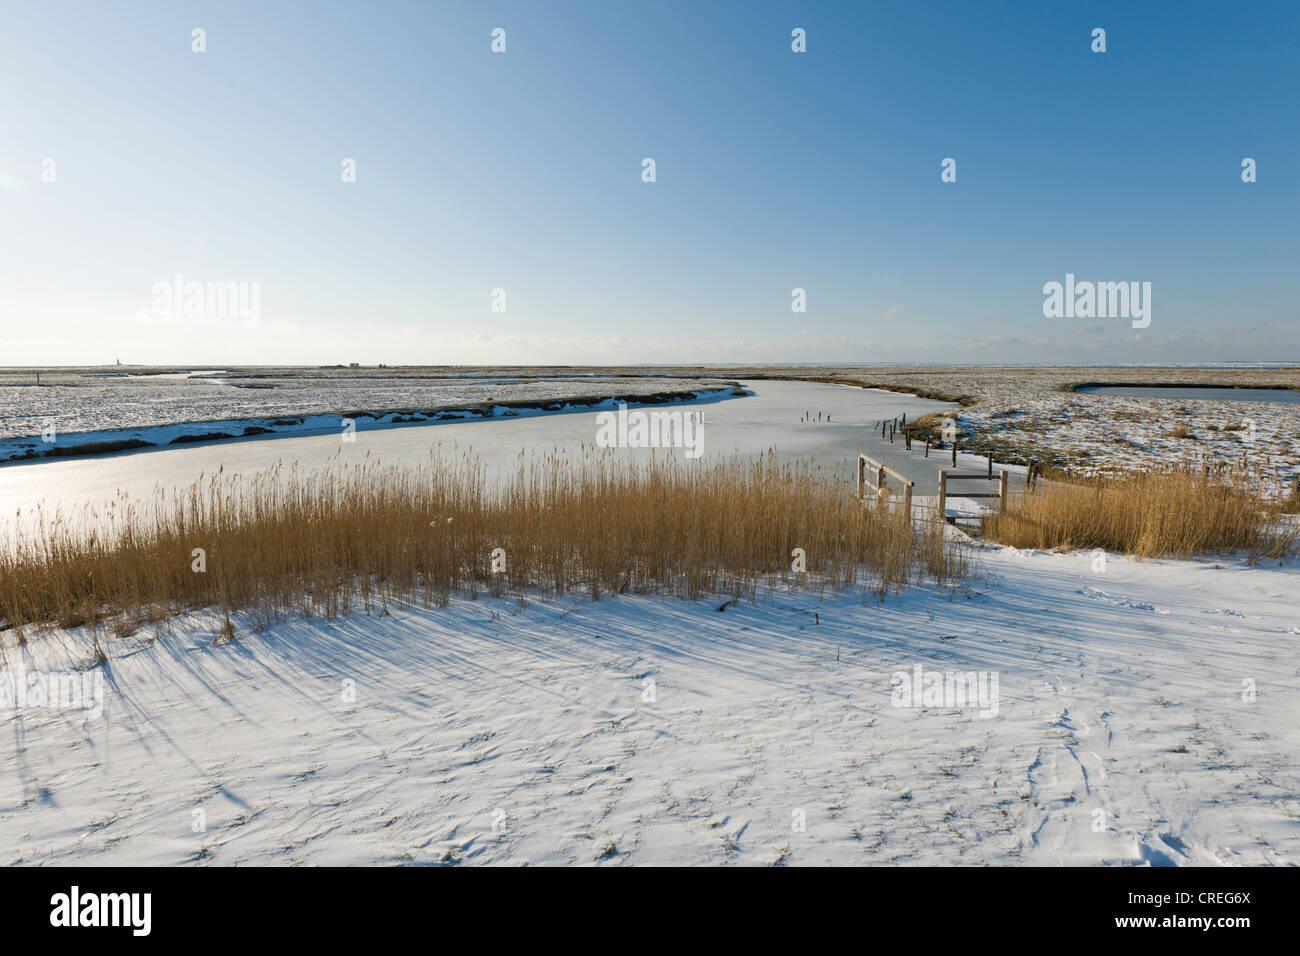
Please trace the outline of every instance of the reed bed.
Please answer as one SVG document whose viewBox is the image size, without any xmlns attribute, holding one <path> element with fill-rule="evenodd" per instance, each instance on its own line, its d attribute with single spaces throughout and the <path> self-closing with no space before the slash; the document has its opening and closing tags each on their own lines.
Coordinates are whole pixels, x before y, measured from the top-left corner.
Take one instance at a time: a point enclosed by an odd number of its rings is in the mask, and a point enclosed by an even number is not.
<svg viewBox="0 0 1300 956">
<path fill-rule="evenodd" d="M 1200 466 L 1182 462 L 1164 469 L 1041 484 L 1036 492 L 1014 496 L 1004 513 L 985 517 L 982 533 L 991 540 L 1021 548 L 1100 548 L 1141 558 L 1170 557 L 1186 559 L 1196 555 L 1243 552 L 1254 559 L 1285 556 L 1296 551 L 1297 528 L 1282 517 L 1286 505 L 1269 493 L 1265 477 L 1236 466 Z"/>
<path fill-rule="evenodd" d="M 585 452 L 575 461 L 563 453 L 521 456 L 512 475 L 491 475 L 476 457 L 432 455 L 425 465 L 407 468 L 341 461 L 309 474 L 281 465 L 253 476 L 219 474 L 145 503 L 119 500 L 105 514 L 46 518 L 0 548 L 0 630 L 50 624 L 66 627 L 113 621 L 118 633 L 189 610 L 210 607 L 251 613 L 258 623 L 291 614 L 337 616 L 355 607 L 383 614 L 391 600 L 442 606 L 458 593 L 553 597 L 577 591 L 596 599 L 611 593 L 660 593 L 693 600 L 712 593 L 752 598 L 762 585 L 838 590 L 859 585 L 878 596 L 923 580 L 955 584 L 968 573 L 963 551 L 945 538 L 939 522 L 915 524 L 886 507 L 862 507 L 843 480 L 833 481 L 814 463 L 779 464 L 774 454 L 707 465 L 667 455 L 632 464 L 616 451 Z M 806 574 L 791 569 L 796 547 L 806 554 Z"/>
</svg>

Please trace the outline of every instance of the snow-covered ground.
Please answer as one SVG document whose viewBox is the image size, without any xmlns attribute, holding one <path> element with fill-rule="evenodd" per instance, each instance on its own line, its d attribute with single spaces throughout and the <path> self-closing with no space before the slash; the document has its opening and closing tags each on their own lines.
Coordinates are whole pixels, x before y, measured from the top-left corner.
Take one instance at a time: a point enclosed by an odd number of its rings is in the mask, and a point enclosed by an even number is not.
<svg viewBox="0 0 1300 956">
<path fill-rule="evenodd" d="M 38 437 L 0 439 L 0 462 L 83 455 L 79 450 L 90 449 L 85 455 L 100 453 L 95 446 L 105 442 L 115 443 L 114 450 L 121 450 L 121 442 L 137 442 L 136 447 L 161 447 L 246 439 L 260 436 L 287 437 L 327 435 L 334 439 L 361 431 L 419 425 L 429 426 L 456 422 L 545 416 L 560 412 L 616 410 L 621 403 L 630 407 L 642 407 L 635 393 L 621 397 L 572 399 L 558 398 L 541 407 L 518 407 L 502 404 L 488 404 L 481 407 L 413 410 L 395 412 L 304 415 L 291 418 L 268 417 L 158 424 L 147 427 L 73 433 L 51 433 L 48 441 Z M 673 393 L 673 397 L 652 396 L 654 406 L 720 401 L 743 393 L 730 386 L 707 385 L 691 391 Z"/>
<path fill-rule="evenodd" d="M 66 450 L 85 443 L 135 439 L 162 446 L 179 437 L 214 434 L 237 436 L 270 432 L 297 434 L 337 433 L 344 415 L 358 420 L 358 426 L 462 419 L 491 410 L 498 414 L 527 414 L 535 410 L 508 408 L 505 403 L 554 402 L 557 406 L 572 398 L 680 393 L 723 388 L 723 382 L 673 375 L 548 374 L 541 377 L 522 375 L 455 375 L 444 369 L 264 369 L 240 371 L 209 370 L 169 373 L 114 369 L 0 369 L 0 461 Z"/>
<path fill-rule="evenodd" d="M 721 600 L 690 602 L 647 596 L 542 603 L 459 599 L 446 609 L 392 608 L 390 615 L 287 621 L 257 634 L 243 621 L 234 643 L 215 643 L 219 618 L 203 613 L 109 642 L 110 663 L 84 672 L 104 675 L 102 710 L 0 709 L 0 863 L 344 863 L 1128 864 L 1300 864 L 1300 630 L 1295 565 L 1248 568 L 1239 562 L 1147 562 L 983 548 L 980 575 L 955 594 L 920 588 L 882 601 L 782 591 L 718 611 Z M 5 646 L 8 667 L 41 673 L 86 667 L 91 652 L 82 634 L 59 633 Z M 894 706 L 913 701 L 896 677 L 975 672 L 998 692 L 969 706 Z"/>
<path fill-rule="evenodd" d="M 970 396 L 976 403 L 959 411 L 964 443 L 993 452 L 1001 462 L 1032 458 L 1061 465 L 1079 474 L 1113 473 L 1164 465 L 1182 458 L 1235 463 L 1245 457 L 1259 469 L 1277 468 L 1284 481 L 1300 473 L 1300 401 L 1251 401 L 1247 391 L 1230 392 L 1212 388 L 1223 385 L 1239 389 L 1266 387 L 1300 389 L 1300 368 L 978 367 L 883 367 L 833 370 L 836 375 L 891 387 Z M 1157 388 L 1145 397 L 1063 391 L 1062 387 L 1089 382 L 1156 386 L 1181 383 L 1206 389 Z M 826 374 L 827 369 L 809 369 L 809 373 Z"/>
</svg>

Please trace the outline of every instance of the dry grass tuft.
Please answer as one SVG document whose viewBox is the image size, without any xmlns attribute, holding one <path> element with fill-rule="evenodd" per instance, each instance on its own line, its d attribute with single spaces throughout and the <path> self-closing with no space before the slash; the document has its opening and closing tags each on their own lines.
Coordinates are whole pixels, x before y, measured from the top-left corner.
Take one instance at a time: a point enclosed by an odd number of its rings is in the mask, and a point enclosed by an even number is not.
<svg viewBox="0 0 1300 956">
<path fill-rule="evenodd" d="M 67 627 L 113 621 L 119 632 L 187 610 L 218 606 L 225 615 L 224 640 L 235 636 L 229 613 L 245 610 L 260 624 L 291 613 L 339 615 L 356 606 L 383 613 L 391 599 L 443 606 L 454 593 L 563 595 L 658 592 L 693 599 L 709 593 L 752 597 L 761 584 L 836 590 L 858 585 L 880 595 L 923 579 L 954 584 L 967 574 L 965 554 L 944 536 L 938 523 L 914 527 L 889 507 L 864 507 L 850 496 L 847 481 L 833 481 L 812 463 L 780 464 L 773 455 L 708 465 L 661 457 L 636 465 L 609 451 L 574 462 L 564 455 L 522 456 L 508 480 L 489 480 L 484 465 L 467 455 L 414 468 L 339 463 L 311 474 L 277 468 L 246 478 L 217 474 L 179 493 L 162 494 L 146 505 L 121 500 L 88 532 L 85 522 L 41 518 L 37 530 L 0 547 L 0 629 L 51 624 Z M 807 574 L 791 571 L 794 548 L 806 552 Z"/>
<path fill-rule="evenodd" d="M 1201 554 L 1244 552 L 1253 557 L 1283 557 L 1296 549 L 1296 530 L 1280 520 L 1280 505 L 1264 496 L 1262 482 L 1239 469 L 1200 469 L 1182 464 L 1164 470 L 1041 485 L 1036 493 L 1014 496 L 1004 514 L 986 517 L 983 529 L 989 539 L 1020 548 L 1100 548 L 1144 558 L 1163 557 L 1189 558 Z"/>
</svg>

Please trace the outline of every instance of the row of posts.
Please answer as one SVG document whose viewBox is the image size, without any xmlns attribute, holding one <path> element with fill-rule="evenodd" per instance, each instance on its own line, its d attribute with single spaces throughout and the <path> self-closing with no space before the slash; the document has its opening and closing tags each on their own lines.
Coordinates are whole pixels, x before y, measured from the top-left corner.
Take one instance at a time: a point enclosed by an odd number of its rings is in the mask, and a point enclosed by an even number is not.
<svg viewBox="0 0 1300 956">
<path fill-rule="evenodd" d="M 905 412 L 894 419 L 879 422 L 882 440 L 887 437 L 892 445 L 897 433 L 901 431 L 905 445 L 905 450 L 912 451 L 912 433 L 906 429 L 907 420 Z M 1035 459 L 1029 459 L 1026 476 L 1026 489 L 1031 492 L 1035 490 L 1038 479 L 1041 475 L 1041 466 Z M 926 432 L 925 439 L 924 457 L 929 458 L 931 446 L 931 436 Z M 951 463 L 955 467 L 957 463 L 957 444 L 955 440 L 951 444 Z M 987 454 L 988 477 L 993 477 L 993 455 Z"/>
<path fill-rule="evenodd" d="M 905 450 L 912 451 L 913 433 L 906 429 L 907 421 L 905 412 L 894 419 L 878 422 L 882 439 L 887 438 L 891 444 L 895 442 L 895 435 L 901 431 L 905 446 Z M 929 458 L 931 446 L 931 437 L 927 432 L 925 439 L 924 457 Z M 952 462 L 955 467 L 957 449 L 954 441 L 952 447 Z"/>
</svg>

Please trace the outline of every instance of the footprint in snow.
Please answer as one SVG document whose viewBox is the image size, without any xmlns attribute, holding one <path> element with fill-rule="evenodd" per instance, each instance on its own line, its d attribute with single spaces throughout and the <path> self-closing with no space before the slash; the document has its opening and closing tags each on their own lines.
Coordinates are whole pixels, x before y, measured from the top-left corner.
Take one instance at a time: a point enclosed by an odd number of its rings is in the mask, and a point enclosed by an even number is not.
<svg viewBox="0 0 1300 956">
<path fill-rule="evenodd" d="M 1160 608 L 1148 602 L 1135 601 L 1125 597 L 1113 595 L 1092 587 L 1085 587 L 1077 590 L 1077 593 L 1094 600 L 1099 601 L 1118 607 L 1123 607 L 1138 610 L 1149 611 L 1156 614 L 1170 614 L 1169 610 Z"/>
</svg>

